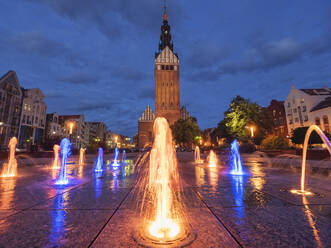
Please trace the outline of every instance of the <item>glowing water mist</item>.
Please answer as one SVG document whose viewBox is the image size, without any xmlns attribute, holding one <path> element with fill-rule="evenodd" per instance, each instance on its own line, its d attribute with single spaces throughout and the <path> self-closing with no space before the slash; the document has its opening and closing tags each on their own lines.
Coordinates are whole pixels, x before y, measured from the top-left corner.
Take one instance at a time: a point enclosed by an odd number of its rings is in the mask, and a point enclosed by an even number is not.
<svg viewBox="0 0 331 248">
<path fill-rule="evenodd" d="M 118 158 L 119 156 L 119 151 L 118 147 L 116 147 L 114 153 L 112 164 L 112 166 L 116 167 L 120 166 Z"/>
<path fill-rule="evenodd" d="M 68 184 L 67 173 L 67 160 L 68 158 L 71 154 L 71 143 L 69 139 L 65 138 L 63 139 L 62 139 L 60 144 L 61 156 L 61 166 L 59 174 L 57 179 L 55 183 L 57 185 L 64 185 Z"/>
<path fill-rule="evenodd" d="M 61 148 L 60 147 L 59 145 L 55 144 L 53 147 L 54 154 L 54 158 L 53 162 L 52 169 L 59 169 L 60 167 L 59 153 Z"/>
<path fill-rule="evenodd" d="M 150 158 L 148 170 L 144 183 L 143 190 L 142 212 L 144 216 L 144 220 L 142 226 L 138 231 L 139 235 L 136 241 L 146 246 L 169 247 L 164 245 L 174 241 L 182 242 L 184 240 L 192 242 L 192 232 L 188 232 L 189 228 L 181 198 L 181 190 L 178 171 L 176 155 L 171 130 L 166 119 L 159 117 L 155 119 L 153 130 L 154 136 L 153 146 L 150 154 Z M 183 247 L 180 243 L 178 246 Z"/>
<path fill-rule="evenodd" d="M 199 146 L 196 146 L 195 148 L 194 157 L 195 163 L 201 164 L 202 162 L 203 164 L 203 160 L 201 160 L 200 155 L 200 150 Z"/>
<path fill-rule="evenodd" d="M 230 163 L 231 169 L 230 174 L 235 175 L 243 175 L 242 162 L 241 157 L 239 151 L 239 146 L 237 140 L 234 140 L 231 145 L 230 158 Z"/>
<path fill-rule="evenodd" d="M 320 136 L 324 143 L 326 145 L 329 152 L 331 155 L 331 143 L 321 129 L 316 125 L 311 125 L 307 131 L 304 142 L 303 151 L 302 165 L 301 182 L 301 190 L 291 190 L 292 193 L 300 194 L 305 195 L 311 195 L 312 193 L 308 191 L 305 191 L 305 177 L 306 161 L 308 144 L 311 134 L 314 130 Z"/>
<path fill-rule="evenodd" d="M 102 172 L 103 170 L 103 149 L 100 147 L 98 150 L 98 155 L 95 165 L 95 170 L 93 171 L 98 172 Z"/>
<path fill-rule="evenodd" d="M 218 163 L 218 160 L 216 155 L 214 151 L 212 150 L 211 150 L 209 155 L 207 159 L 208 161 L 208 167 L 216 167 Z"/>
<path fill-rule="evenodd" d="M 85 149 L 84 148 L 80 148 L 79 164 L 80 165 L 84 165 L 85 161 Z"/>
<path fill-rule="evenodd" d="M 127 151 L 123 150 L 122 155 L 122 163 L 124 164 L 126 161 L 126 152 Z"/>
<path fill-rule="evenodd" d="M 9 149 L 9 154 L 8 163 L 4 163 L 3 166 L 2 170 L 1 177 L 13 177 L 17 176 L 17 162 L 15 156 L 15 151 L 17 143 L 17 139 L 16 137 L 12 137 L 10 140 L 8 145 Z"/>
</svg>

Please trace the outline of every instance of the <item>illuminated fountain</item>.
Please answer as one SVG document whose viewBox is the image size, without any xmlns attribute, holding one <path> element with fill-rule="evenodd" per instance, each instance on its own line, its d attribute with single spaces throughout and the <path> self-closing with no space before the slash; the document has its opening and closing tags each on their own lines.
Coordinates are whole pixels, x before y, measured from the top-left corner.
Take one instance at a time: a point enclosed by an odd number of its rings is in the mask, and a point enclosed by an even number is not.
<svg viewBox="0 0 331 248">
<path fill-rule="evenodd" d="M 3 166 L 2 170 L 1 177 L 13 177 L 17 176 L 17 162 L 15 156 L 15 151 L 17 143 L 17 139 L 16 137 L 12 137 L 9 142 L 8 146 L 9 150 L 9 154 L 8 163 L 4 163 Z"/>
<path fill-rule="evenodd" d="M 304 195 L 311 195 L 314 193 L 305 190 L 305 177 L 306 161 L 307 151 L 309 139 L 313 131 L 317 131 L 315 132 L 320 136 L 327 148 L 330 154 L 331 154 L 331 143 L 321 129 L 316 125 L 311 125 L 307 131 L 304 142 L 303 151 L 302 165 L 301 182 L 301 189 L 299 190 L 291 190 L 292 193 Z"/>
<path fill-rule="evenodd" d="M 204 163 L 203 162 L 203 161 L 200 157 L 200 151 L 199 146 L 196 146 L 195 148 L 194 157 L 195 163 L 200 164 Z"/>
<path fill-rule="evenodd" d="M 80 165 L 84 165 L 85 161 L 85 149 L 84 148 L 80 148 L 79 164 Z"/>
<path fill-rule="evenodd" d="M 93 171 L 98 172 L 102 172 L 103 170 L 103 149 L 100 147 L 98 150 L 98 155 L 95 165 L 95 170 Z"/>
<path fill-rule="evenodd" d="M 69 139 L 65 138 L 63 139 L 62 139 L 60 144 L 61 158 L 61 166 L 58 177 L 55 183 L 57 185 L 64 185 L 68 184 L 67 173 L 67 160 L 68 158 L 71 154 L 71 143 Z"/>
<path fill-rule="evenodd" d="M 116 147 L 114 153 L 113 159 L 111 163 L 112 166 L 115 167 L 119 167 L 120 165 L 118 158 L 119 156 L 119 151 L 118 147 Z"/>
<path fill-rule="evenodd" d="M 154 136 L 154 143 L 150 155 L 150 159 L 146 176 L 142 178 L 141 190 L 142 200 L 141 212 L 143 216 L 142 222 L 138 229 L 134 234 L 134 239 L 139 243 L 145 247 L 182 247 L 191 243 L 195 238 L 195 234 L 188 223 L 181 197 L 181 188 L 179 180 L 179 175 L 177 165 L 177 159 L 170 127 L 166 119 L 159 117 L 155 119 L 153 130 Z"/>
<path fill-rule="evenodd" d="M 231 145 L 230 158 L 230 163 L 231 169 L 230 174 L 235 175 L 243 175 L 244 173 L 242 167 L 242 162 L 241 157 L 239 151 L 239 146 L 237 140 L 234 140 Z"/>
<path fill-rule="evenodd" d="M 60 162 L 59 158 L 60 146 L 56 144 L 53 147 L 54 154 L 54 158 L 52 166 L 52 169 L 59 169 L 60 167 Z"/>
<path fill-rule="evenodd" d="M 122 155 L 122 162 L 121 160 L 122 164 L 124 164 L 126 163 L 126 152 L 127 151 L 123 150 Z"/>
<path fill-rule="evenodd" d="M 208 167 L 216 167 L 218 163 L 218 160 L 216 155 L 214 151 L 212 150 L 211 150 L 209 155 L 208 156 L 207 161 L 208 159 Z"/>
</svg>

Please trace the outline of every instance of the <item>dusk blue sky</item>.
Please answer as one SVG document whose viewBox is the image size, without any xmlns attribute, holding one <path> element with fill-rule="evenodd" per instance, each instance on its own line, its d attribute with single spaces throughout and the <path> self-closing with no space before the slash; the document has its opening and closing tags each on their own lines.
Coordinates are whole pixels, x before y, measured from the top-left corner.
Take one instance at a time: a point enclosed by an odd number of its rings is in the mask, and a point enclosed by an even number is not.
<svg viewBox="0 0 331 248">
<path fill-rule="evenodd" d="M 131 136 L 137 132 L 137 120 L 148 104 L 154 109 L 154 54 L 157 50 L 160 34 L 163 1 L 153 0 L 0 0 L 0 75 L 5 74 L 9 70 L 16 70 L 21 86 L 25 88 L 41 88 L 44 93 L 49 112 L 58 112 L 62 114 L 78 114 L 83 113 L 88 121 L 104 121 L 112 131 Z M 248 98 L 266 107 L 272 99 L 285 100 L 292 84 L 298 88 L 305 88 L 331 86 L 331 0 L 279 0 L 275 1 L 257 0 L 210 0 L 206 1 L 188 0 L 167 0 L 168 13 L 175 50 L 179 54 L 181 70 L 180 74 L 181 104 L 186 106 L 192 116 L 197 117 L 201 129 L 215 126 L 220 121 L 232 98 L 238 95 Z"/>
</svg>

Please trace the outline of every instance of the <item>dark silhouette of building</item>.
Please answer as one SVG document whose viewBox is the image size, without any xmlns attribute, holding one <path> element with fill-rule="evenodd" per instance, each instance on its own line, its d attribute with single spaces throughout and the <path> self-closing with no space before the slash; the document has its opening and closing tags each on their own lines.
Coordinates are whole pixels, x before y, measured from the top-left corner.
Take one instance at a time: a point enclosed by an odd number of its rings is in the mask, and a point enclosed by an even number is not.
<svg viewBox="0 0 331 248">
<path fill-rule="evenodd" d="M 286 116 L 284 105 L 284 102 L 282 101 L 273 100 L 270 102 L 270 106 L 269 104 L 268 109 L 272 117 L 274 125 L 274 129 L 273 131 L 274 135 L 286 137 L 288 136 L 288 132 Z"/>
</svg>

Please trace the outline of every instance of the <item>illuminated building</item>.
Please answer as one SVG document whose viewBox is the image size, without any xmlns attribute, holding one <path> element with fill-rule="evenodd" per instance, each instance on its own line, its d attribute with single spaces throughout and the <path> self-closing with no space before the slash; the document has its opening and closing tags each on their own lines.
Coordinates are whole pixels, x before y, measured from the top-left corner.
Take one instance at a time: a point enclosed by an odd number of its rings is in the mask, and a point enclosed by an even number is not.
<svg viewBox="0 0 331 248">
<path fill-rule="evenodd" d="M 90 144 L 96 141 L 99 142 L 105 142 L 107 137 L 107 127 L 105 123 L 101 122 L 87 122 L 88 127 L 89 131 L 89 142 Z"/>
<path fill-rule="evenodd" d="M 84 115 L 62 115 L 58 117 L 62 126 L 63 137 L 65 137 L 69 138 L 72 144 L 73 149 L 77 149 L 84 148 L 88 145 L 89 141 L 89 132 L 87 124 L 86 124 Z"/>
<path fill-rule="evenodd" d="M 9 141 L 10 137 L 18 137 L 19 131 L 21 111 L 22 105 L 23 93 L 21 88 L 15 71 L 8 71 L 5 75 L 0 78 L 0 147 L 7 148 Z"/>
<path fill-rule="evenodd" d="M 288 136 L 288 132 L 287 125 L 286 115 L 283 101 L 272 100 L 270 103 L 270 104 L 267 109 L 272 117 L 274 125 L 273 130 L 274 135 L 278 136 L 282 136 L 284 137 Z"/>
<path fill-rule="evenodd" d="M 44 140 L 45 135 L 46 119 L 46 113 L 47 107 L 44 101 L 45 96 L 39 88 L 33 89 L 23 89 L 23 101 L 20 122 L 19 143 L 20 145 L 28 143 L 31 144 L 42 144 Z"/>
<path fill-rule="evenodd" d="M 138 146 L 141 147 L 150 146 L 152 145 L 153 137 L 152 133 L 153 125 L 155 117 L 153 112 L 149 106 L 147 106 L 145 110 L 141 116 L 138 121 L 138 128 L 139 132 L 138 133 Z"/>
<path fill-rule="evenodd" d="M 45 133 L 46 139 L 49 139 L 53 137 L 62 137 L 62 128 L 59 122 L 59 117 L 58 113 L 54 112 L 55 113 L 50 113 L 46 115 L 46 131 Z"/>
</svg>

